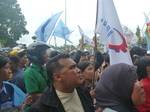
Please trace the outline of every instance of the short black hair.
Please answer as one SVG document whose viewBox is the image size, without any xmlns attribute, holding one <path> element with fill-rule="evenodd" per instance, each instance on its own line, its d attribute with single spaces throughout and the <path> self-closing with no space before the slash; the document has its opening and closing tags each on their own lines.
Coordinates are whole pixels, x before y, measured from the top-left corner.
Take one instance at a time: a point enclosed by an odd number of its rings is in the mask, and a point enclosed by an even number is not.
<svg viewBox="0 0 150 112">
<path fill-rule="evenodd" d="M 79 62 L 82 55 L 82 51 L 79 50 L 75 52 L 71 57 L 77 64 Z"/>
<path fill-rule="evenodd" d="M 135 46 L 131 48 L 130 52 L 131 58 L 134 63 L 135 59 L 134 61 L 134 55 L 136 55 L 140 57 L 144 56 L 146 53 L 146 49 L 136 46 Z"/>
<path fill-rule="evenodd" d="M 0 55 L 0 69 L 6 65 L 9 61 L 9 58 L 4 56 Z"/>
<path fill-rule="evenodd" d="M 147 73 L 146 67 L 149 66 L 150 66 L 150 58 L 145 56 L 143 57 L 142 57 L 138 60 L 136 64 L 137 68 L 137 73 L 139 81 L 140 80 L 146 77 L 147 77 L 148 74 Z"/>
<path fill-rule="evenodd" d="M 49 58 L 55 57 L 55 56 L 60 54 L 60 52 L 55 50 L 53 51 L 51 51 L 49 55 Z"/>
<path fill-rule="evenodd" d="M 104 58 L 101 52 L 100 51 L 96 51 L 95 54 L 95 71 L 101 66 L 104 60 Z"/>
<path fill-rule="evenodd" d="M 59 62 L 60 59 L 65 59 L 69 58 L 69 55 L 67 54 L 60 53 L 62 54 L 59 54 L 55 56 L 50 59 L 49 60 L 47 64 L 46 63 L 46 68 L 48 76 L 51 78 L 51 81 L 54 73 L 55 72 L 61 70 L 63 67 Z"/>
<path fill-rule="evenodd" d="M 89 61 L 81 61 L 83 62 L 79 62 L 77 65 L 77 66 L 81 71 L 82 73 L 89 65 L 93 65 L 94 67 L 94 63 L 93 63 Z"/>
</svg>

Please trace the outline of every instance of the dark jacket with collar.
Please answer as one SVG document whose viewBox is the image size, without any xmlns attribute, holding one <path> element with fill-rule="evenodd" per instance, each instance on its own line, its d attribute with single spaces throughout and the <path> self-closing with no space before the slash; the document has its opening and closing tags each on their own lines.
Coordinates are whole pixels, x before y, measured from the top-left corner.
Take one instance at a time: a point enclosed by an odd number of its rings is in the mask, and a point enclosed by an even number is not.
<svg viewBox="0 0 150 112">
<path fill-rule="evenodd" d="M 51 86 L 51 87 L 47 89 L 36 103 L 32 105 L 32 106 L 29 111 L 30 112 L 65 112 L 64 108 L 55 91 L 54 87 Z M 94 112 L 93 102 L 91 97 L 90 96 L 87 91 L 84 91 L 84 90 L 80 88 L 76 88 L 77 90 L 77 92 L 80 98 L 81 102 L 83 106 L 84 111 L 87 112 Z"/>
</svg>

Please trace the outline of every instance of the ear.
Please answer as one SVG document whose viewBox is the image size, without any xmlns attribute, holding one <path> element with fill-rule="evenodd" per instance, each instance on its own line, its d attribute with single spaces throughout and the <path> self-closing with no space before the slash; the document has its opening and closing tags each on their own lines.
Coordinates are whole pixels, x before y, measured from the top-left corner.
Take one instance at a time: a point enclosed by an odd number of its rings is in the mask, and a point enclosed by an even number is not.
<svg viewBox="0 0 150 112">
<path fill-rule="evenodd" d="M 54 73 L 53 77 L 54 81 L 61 81 L 62 79 L 62 75 L 61 77 L 60 73 Z"/>
</svg>

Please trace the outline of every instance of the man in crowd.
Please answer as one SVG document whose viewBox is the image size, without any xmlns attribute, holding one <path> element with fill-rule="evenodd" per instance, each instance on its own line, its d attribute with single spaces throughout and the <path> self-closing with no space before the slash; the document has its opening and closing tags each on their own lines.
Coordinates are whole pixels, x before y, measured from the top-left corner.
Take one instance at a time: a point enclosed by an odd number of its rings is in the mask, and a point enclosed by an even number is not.
<svg viewBox="0 0 150 112">
<path fill-rule="evenodd" d="M 64 54 L 60 54 L 50 59 L 46 66 L 48 74 L 48 76 L 52 79 L 52 83 L 50 87 L 45 91 L 38 101 L 34 104 L 32 106 L 30 109 L 30 112 L 94 112 L 94 109 L 92 100 L 90 96 L 87 91 L 85 91 L 79 87 L 83 82 L 84 80 L 79 69 L 77 68 L 76 64 L 68 55 Z"/>
<path fill-rule="evenodd" d="M 30 99 L 31 103 L 31 104 L 35 102 L 41 95 L 41 94 L 48 85 L 49 79 L 48 81 L 46 70 L 44 67 L 45 63 L 47 62 L 48 58 L 47 50 L 49 49 L 49 46 L 44 43 L 40 42 L 35 42 L 31 44 L 30 44 L 27 49 L 27 56 L 31 64 L 30 65 L 25 71 L 24 77 L 26 90 L 29 95 L 30 96 L 26 99 L 28 100 L 28 98 Z M 25 110 L 29 111 L 28 110 L 27 107 Z"/>
</svg>

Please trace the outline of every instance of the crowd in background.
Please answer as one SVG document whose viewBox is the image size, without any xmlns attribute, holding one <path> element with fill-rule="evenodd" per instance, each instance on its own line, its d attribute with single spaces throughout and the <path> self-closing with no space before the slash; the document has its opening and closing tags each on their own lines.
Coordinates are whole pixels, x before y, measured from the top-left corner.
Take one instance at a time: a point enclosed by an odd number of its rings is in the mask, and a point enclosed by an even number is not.
<svg viewBox="0 0 150 112">
<path fill-rule="evenodd" d="M 102 53 L 97 51 L 93 54 L 87 51 L 75 51 L 68 53 L 62 53 L 61 51 L 53 50 L 47 45 L 41 42 L 34 42 L 27 47 L 23 46 L 14 47 L 7 52 L 1 51 L 0 54 L 0 111 L 9 112 L 52 112 L 150 112 L 150 55 L 145 50 L 138 47 L 133 47 L 130 51 L 131 57 L 134 65 L 129 65 L 121 63 L 113 65 L 109 65 L 109 57 L 108 53 Z"/>
</svg>

